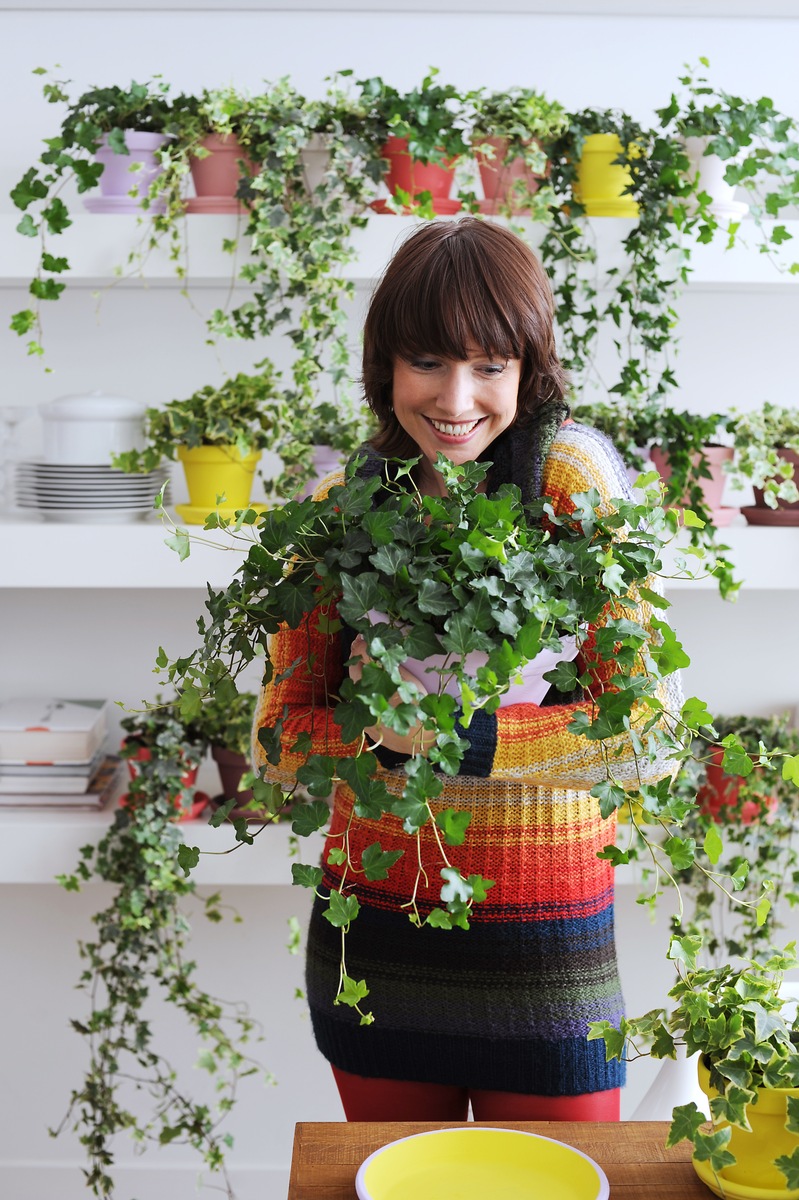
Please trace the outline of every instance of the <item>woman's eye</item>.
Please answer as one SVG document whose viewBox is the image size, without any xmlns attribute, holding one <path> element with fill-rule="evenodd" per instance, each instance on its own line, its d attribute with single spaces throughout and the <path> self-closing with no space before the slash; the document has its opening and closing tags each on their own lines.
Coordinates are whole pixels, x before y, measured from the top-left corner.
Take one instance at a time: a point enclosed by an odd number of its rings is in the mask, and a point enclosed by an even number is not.
<svg viewBox="0 0 799 1200">
<path fill-rule="evenodd" d="M 490 377 L 501 375 L 504 370 L 505 370 L 506 364 L 502 363 L 490 363 L 482 365 L 479 369 L 485 375 Z"/>
<path fill-rule="evenodd" d="M 440 365 L 437 360 L 429 359 L 416 359 L 412 361 L 412 366 L 416 369 L 424 371 L 431 371 L 436 369 Z"/>
</svg>

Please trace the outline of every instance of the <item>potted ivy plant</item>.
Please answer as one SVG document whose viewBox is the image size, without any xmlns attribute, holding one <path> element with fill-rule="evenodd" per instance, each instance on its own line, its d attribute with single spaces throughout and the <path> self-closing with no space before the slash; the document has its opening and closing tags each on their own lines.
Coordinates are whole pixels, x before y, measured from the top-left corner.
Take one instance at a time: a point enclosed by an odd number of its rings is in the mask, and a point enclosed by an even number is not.
<svg viewBox="0 0 799 1200">
<path fill-rule="evenodd" d="M 140 1150 L 154 1144 L 162 1154 L 170 1144 L 192 1146 L 228 1200 L 233 1200 L 233 1190 L 226 1172 L 225 1155 L 233 1140 L 225 1125 L 241 1094 L 241 1080 L 256 1073 L 268 1076 L 251 1056 L 251 1045 L 260 1035 L 245 1005 L 217 998 L 200 985 L 189 946 L 191 904 L 210 921 L 219 922 L 226 916 L 218 893 L 203 897 L 176 863 L 181 828 L 176 821 L 175 797 L 185 790 L 185 768 L 198 749 L 196 726 L 177 715 L 173 704 L 159 705 L 125 718 L 128 736 L 146 741 L 150 757 L 139 761 L 124 801 L 96 845 L 83 846 L 75 870 L 58 878 L 62 886 L 72 893 L 95 881 L 103 883 L 101 908 L 92 918 L 93 931 L 80 942 L 81 970 L 78 987 L 85 991 L 90 1014 L 70 1022 L 86 1043 L 89 1063 L 70 1097 L 67 1113 L 53 1134 L 74 1130 L 88 1154 L 85 1184 L 94 1196 L 107 1200 L 115 1194 L 113 1171 L 120 1134 L 130 1135 Z M 211 1076 L 213 1101 L 193 1096 L 193 1082 L 168 1060 L 153 1031 L 153 1005 L 166 1004 L 185 1021 L 201 1047 L 197 1066 Z"/>
<path fill-rule="evenodd" d="M 209 513 L 217 511 L 224 516 L 248 507 L 255 468 L 273 425 L 271 403 L 279 395 L 276 375 L 270 361 L 263 360 L 256 375 L 239 374 L 218 386 L 206 385 L 184 400 L 172 400 L 162 408 L 147 408 L 144 419 L 145 447 L 115 456 L 113 464 L 128 472 L 149 471 L 164 459 L 179 458 L 184 467 L 189 493 L 189 505 L 177 505 L 177 511 L 188 524 L 204 524 Z"/>
<path fill-rule="evenodd" d="M 389 200 L 373 200 L 372 205 L 376 212 L 386 213 L 412 211 L 423 217 L 459 212 L 461 201 L 450 197 L 455 175 L 455 164 L 469 151 L 465 130 L 465 101 L 454 85 L 437 82 L 438 68 L 431 67 L 419 86 L 406 92 L 401 92 L 378 77 L 358 81 L 362 103 L 381 132 L 383 143 L 380 152 L 387 164 L 385 181 L 390 193 Z"/>
<path fill-rule="evenodd" d="M 163 206 L 157 195 L 157 180 L 162 169 L 160 154 L 167 140 L 171 109 L 168 84 L 157 78 L 143 85 L 133 81 L 127 89 L 117 85 L 90 88 L 73 100 L 67 90 L 69 81 L 47 78 L 42 89 L 49 104 L 67 105 L 58 133 L 45 141 L 46 148 L 35 165 L 29 168 L 10 193 L 15 206 L 24 214 L 17 227 L 19 234 L 40 240 L 38 271 L 29 288 L 37 304 L 12 315 L 11 328 L 20 336 L 35 334 L 28 344 L 29 353 L 41 354 L 40 302 L 57 300 L 66 287 L 61 278 L 69 269 L 68 258 L 51 252 L 49 238 L 63 233 L 73 223 L 62 192 L 73 180 L 86 208 L 103 212 L 158 212 Z M 47 76 L 42 68 L 34 73 Z"/>
<path fill-rule="evenodd" d="M 674 1107 L 667 1146 L 689 1139 L 693 1146 L 693 1165 L 701 1181 L 719 1197 L 756 1195 L 771 1200 L 790 1197 L 799 1185 L 799 1021 L 786 1018 L 781 990 L 785 972 L 798 967 L 794 942 L 755 961 L 704 968 L 696 964 L 702 938 L 689 935 L 672 937 L 669 954 L 677 966 L 679 980 L 668 993 L 674 1004 L 671 1011 L 655 1010 L 639 1018 L 624 1018 L 616 1029 L 606 1021 L 592 1023 L 589 1039 L 604 1039 L 608 1057 L 634 1059 L 643 1053 L 659 1059 L 676 1057 L 677 1047 L 684 1046 L 689 1056 L 697 1054 L 700 1085 L 710 1100 L 711 1130 L 706 1129 L 706 1117 L 694 1101 Z"/>
<path fill-rule="evenodd" d="M 502 92 L 489 92 L 482 89 L 473 94 L 468 116 L 475 156 L 485 197 L 481 210 L 487 213 L 543 215 L 551 198 L 548 193 L 537 196 L 548 172 L 547 145 L 566 129 L 567 115 L 561 104 L 532 89 L 516 87 Z"/>
<path fill-rule="evenodd" d="M 195 791 L 198 769 L 208 746 L 199 723 L 181 716 L 175 701 L 156 696 L 153 703 L 140 711 L 129 713 L 120 723 L 125 734 L 120 753 L 127 763 L 132 784 L 144 773 L 149 784 L 160 783 L 164 795 L 169 795 L 177 812 L 176 820 L 183 821 L 196 818 L 206 806 L 209 797 Z M 121 803 L 128 805 L 131 801 L 127 795 Z"/>
<path fill-rule="evenodd" d="M 793 836 L 799 805 L 799 792 L 792 774 L 781 769 L 780 759 L 764 753 L 764 748 L 779 749 L 784 762 L 799 755 L 799 735 L 786 716 L 731 715 L 713 717 L 712 729 L 694 743 L 692 758 L 683 763 L 674 781 L 673 792 L 687 803 L 683 832 L 706 849 L 712 863 L 701 870 L 695 862 L 679 872 L 677 879 L 683 899 L 677 932 L 703 937 L 703 950 L 710 964 L 721 965 L 734 956 L 756 956 L 767 950 L 784 917 L 785 904 L 792 908 L 799 898 L 799 856 Z M 644 895 L 649 892 L 651 877 L 644 863 Z"/>
<path fill-rule="evenodd" d="M 799 524 L 799 497 L 795 477 L 799 464 L 799 410 L 765 401 L 761 406 L 747 412 L 733 411 L 730 418 L 735 456 L 729 467 L 733 485 L 739 489 L 748 484 L 754 489 L 755 506 L 744 506 L 743 511 L 749 524 Z"/>
<path fill-rule="evenodd" d="M 246 691 L 239 692 L 220 683 L 203 703 L 198 720 L 204 740 L 208 746 L 219 771 L 223 801 L 234 797 L 238 806 L 242 806 L 252 799 L 252 788 L 242 787 L 242 779 L 250 771 L 250 761 L 253 718 L 257 697 L 255 693 Z"/>
<path fill-rule="evenodd" d="M 697 67 L 687 66 L 680 82 L 684 90 L 671 98 L 670 104 L 657 112 L 666 136 L 683 139 L 688 149 L 697 155 L 689 169 L 690 192 L 683 207 L 696 214 L 695 230 L 700 241 L 709 241 L 720 233 L 733 246 L 741 235 L 739 218 L 748 210 L 760 238 L 760 246 L 782 270 L 793 266 L 779 261 L 779 247 L 793 236 L 780 218 L 793 203 L 799 180 L 799 130 L 795 119 L 780 112 L 768 96 L 752 100 L 737 96 L 711 84 L 704 72 L 709 66 L 707 58 L 701 58 Z M 709 189 L 708 168 L 721 178 L 727 194 L 716 198 Z"/>
</svg>

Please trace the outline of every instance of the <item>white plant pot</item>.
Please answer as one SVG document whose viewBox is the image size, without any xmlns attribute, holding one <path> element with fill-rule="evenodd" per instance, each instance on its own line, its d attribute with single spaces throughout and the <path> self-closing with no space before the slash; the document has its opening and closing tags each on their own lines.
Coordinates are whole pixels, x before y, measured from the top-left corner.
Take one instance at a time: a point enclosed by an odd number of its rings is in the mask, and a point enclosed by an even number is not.
<svg viewBox="0 0 799 1200">
<path fill-rule="evenodd" d="M 698 190 L 706 193 L 712 198 L 708 209 L 716 216 L 725 217 L 741 217 L 748 211 L 748 205 L 735 199 L 736 187 L 726 182 L 724 175 L 731 160 L 723 160 L 716 155 L 706 155 L 705 151 L 712 138 L 708 137 L 685 137 L 683 144 L 691 165 L 690 172 L 692 179 L 698 175 Z"/>
<path fill-rule="evenodd" d="M 311 196 L 322 183 L 325 175 L 330 167 L 329 135 L 316 133 L 312 135 L 311 139 L 301 152 L 301 157 L 307 190 Z"/>
</svg>

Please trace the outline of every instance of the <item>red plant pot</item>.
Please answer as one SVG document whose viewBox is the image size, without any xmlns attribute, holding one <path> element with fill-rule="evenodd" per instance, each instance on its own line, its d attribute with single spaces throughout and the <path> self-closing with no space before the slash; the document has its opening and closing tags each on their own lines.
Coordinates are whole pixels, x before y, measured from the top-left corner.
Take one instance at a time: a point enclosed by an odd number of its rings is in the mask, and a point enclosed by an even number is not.
<svg viewBox="0 0 799 1200">
<path fill-rule="evenodd" d="M 506 161 L 508 149 L 508 138 L 488 136 L 475 139 L 475 146 L 490 145 L 495 151 L 492 160 L 483 152 L 474 150 L 485 198 L 480 207 L 484 213 L 493 214 L 509 204 L 514 213 L 523 214 L 531 212 L 529 207 L 520 206 L 514 185 L 522 182 L 526 191 L 531 194 L 537 191 L 544 176 L 536 174 L 520 156 Z"/>
<path fill-rule="evenodd" d="M 194 819 L 200 815 L 209 802 L 208 794 L 201 792 L 190 793 L 192 802 L 188 805 L 184 804 L 182 792 L 172 797 L 177 813 L 175 820 L 180 823 Z M 135 779 L 139 773 L 138 763 L 151 761 L 152 755 L 150 747 L 138 746 L 132 755 L 125 755 L 131 779 Z M 187 790 L 193 788 L 197 778 L 199 765 L 188 766 L 181 776 L 181 782 Z M 119 801 L 120 807 L 127 807 L 127 795 L 122 795 Z M 127 749 L 129 742 L 123 741 L 122 745 L 123 749 Z"/>
<path fill-rule="evenodd" d="M 706 781 L 696 792 L 701 811 L 720 824 L 728 824 L 734 820 L 746 826 L 764 819 L 767 824 L 773 822 L 778 802 L 778 796 L 764 794 L 758 799 L 745 800 L 741 805 L 739 798 L 742 781 L 741 777 L 727 774 L 722 767 L 724 748 L 718 746 L 710 748 L 710 760 L 706 766 Z"/>
<path fill-rule="evenodd" d="M 442 215 L 452 214 L 460 210 L 461 202 L 449 198 L 455 175 L 454 160 L 449 160 L 443 164 L 423 164 L 408 153 L 408 139 L 393 136 L 388 138 L 380 153 L 388 164 L 385 179 L 386 185 L 393 196 L 400 189 L 414 198 L 423 192 L 431 193 L 433 212 Z M 376 212 L 391 213 L 384 200 L 375 200 L 371 206 Z"/>
</svg>

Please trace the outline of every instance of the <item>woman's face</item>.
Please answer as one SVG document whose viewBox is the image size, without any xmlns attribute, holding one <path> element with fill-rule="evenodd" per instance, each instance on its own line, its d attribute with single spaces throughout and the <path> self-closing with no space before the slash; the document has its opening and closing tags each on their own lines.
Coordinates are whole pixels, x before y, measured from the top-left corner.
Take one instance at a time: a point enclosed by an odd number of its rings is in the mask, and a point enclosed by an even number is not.
<svg viewBox="0 0 799 1200">
<path fill-rule="evenodd" d="M 397 420 L 418 446 L 423 458 L 433 464 L 439 451 L 456 464 L 476 460 L 516 418 L 522 360 L 491 357 L 475 347 L 468 347 L 468 358 L 464 361 L 433 355 L 418 355 L 409 360 L 395 359 L 393 375 L 393 408 Z"/>
</svg>

